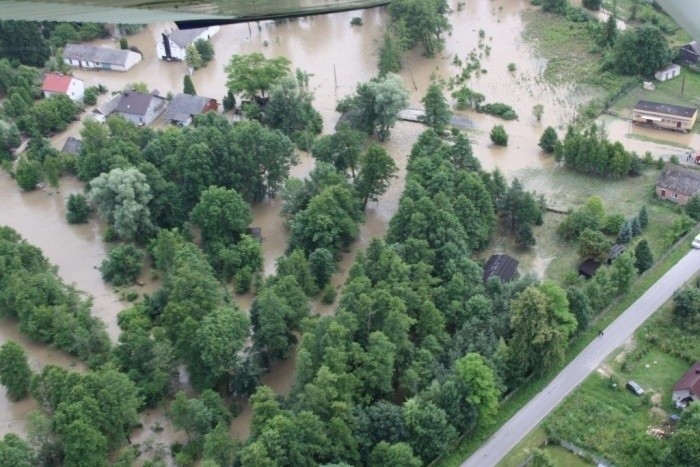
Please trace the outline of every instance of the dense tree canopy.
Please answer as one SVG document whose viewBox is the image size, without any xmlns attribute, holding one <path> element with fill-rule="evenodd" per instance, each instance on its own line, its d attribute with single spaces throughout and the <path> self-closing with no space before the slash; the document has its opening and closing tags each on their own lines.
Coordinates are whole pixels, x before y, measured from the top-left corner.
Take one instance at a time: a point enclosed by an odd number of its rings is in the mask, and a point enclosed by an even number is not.
<svg viewBox="0 0 700 467">
<path fill-rule="evenodd" d="M 612 65 L 618 73 L 629 75 L 653 76 L 656 71 L 665 67 L 670 62 L 672 55 L 668 42 L 662 31 L 656 26 L 649 24 L 645 24 L 636 28 L 628 28 L 619 34 L 612 51 Z"/>
<path fill-rule="evenodd" d="M 448 2 L 444 0 L 398 0 L 391 3 L 389 10 L 392 22 L 400 25 L 394 29 L 400 31 L 406 43 L 410 49 L 419 43 L 423 45 L 424 55 L 431 57 L 442 50 L 443 44 L 442 33 L 448 32 L 452 29 L 446 16 L 450 13 Z"/>
<path fill-rule="evenodd" d="M 259 93 L 264 97 L 266 92 L 272 88 L 276 83 L 289 73 L 289 67 L 290 61 L 283 57 L 279 57 L 271 59 L 265 58 L 263 54 L 255 52 L 247 55 L 233 55 L 225 69 L 227 76 L 227 88 L 236 93 L 242 93 L 248 98 L 253 98 Z"/>
</svg>

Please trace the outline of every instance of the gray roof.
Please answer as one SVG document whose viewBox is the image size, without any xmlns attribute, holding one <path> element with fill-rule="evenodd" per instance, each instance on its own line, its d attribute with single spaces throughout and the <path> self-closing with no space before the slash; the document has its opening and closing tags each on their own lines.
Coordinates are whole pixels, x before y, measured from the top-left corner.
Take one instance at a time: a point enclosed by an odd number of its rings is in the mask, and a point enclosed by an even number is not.
<svg viewBox="0 0 700 467">
<path fill-rule="evenodd" d="M 76 154 L 80 153 L 81 145 L 81 140 L 75 138 L 71 136 L 69 136 L 66 141 L 62 148 L 61 152 L 72 154 Z"/>
<path fill-rule="evenodd" d="M 700 47 L 695 40 L 681 47 L 692 52 L 696 54 L 700 55 Z"/>
<path fill-rule="evenodd" d="M 483 281 L 485 282 L 492 277 L 499 277 L 503 283 L 507 282 L 513 279 L 517 273 L 517 270 L 519 262 L 515 259 L 505 254 L 492 255 L 484 266 Z"/>
<path fill-rule="evenodd" d="M 175 30 L 167 36 L 171 39 L 170 40 L 182 48 L 185 48 L 204 32 L 209 28 L 196 28 L 194 29 Z"/>
<path fill-rule="evenodd" d="M 121 96 L 115 110 L 116 112 L 133 114 L 142 116 L 146 114 L 152 99 L 163 99 L 151 94 L 146 94 L 134 91 L 125 91 Z"/>
<path fill-rule="evenodd" d="M 178 94 L 170 102 L 163 118 L 168 121 L 186 122 L 193 115 L 201 114 L 204 107 L 209 103 L 212 98 L 201 96 L 194 96 L 187 94 Z"/>
<path fill-rule="evenodd" d="M 92 46 L 83 44 L 66 44 L 63 53 L 64 59 L 79 60 L 111 64 L 124 66 L 128 58 L 129 54 L 136 53 L 129 50 Z"/>
<path fill-rule="evenodd" d="M 640 100 L 634 108 L 634 110 L 644 112 L 654 112 L 677 116 L 685 118 L 692 118 L 697 111 L 697 109 L 693 107 L 686 107 L 669 104 Z"/>
<path fill-rule="evenodd" d="M 117 94 L 112 97 L 104 103 L 93 109 L 92 113 L 99 114 L 103 114 L 101 115 L 107 116 L 114 112 L 119 103 L 122 94 Z"/>
<path fill-rule="evenodd" d="M 667 164 L 661 174 L 657 183 L 658 187 L 670 190 L 688 196 L 693 196 L 700 193 L 700 170 L 691 168 L 687 168 L 674 164 Z"/>
</svg>

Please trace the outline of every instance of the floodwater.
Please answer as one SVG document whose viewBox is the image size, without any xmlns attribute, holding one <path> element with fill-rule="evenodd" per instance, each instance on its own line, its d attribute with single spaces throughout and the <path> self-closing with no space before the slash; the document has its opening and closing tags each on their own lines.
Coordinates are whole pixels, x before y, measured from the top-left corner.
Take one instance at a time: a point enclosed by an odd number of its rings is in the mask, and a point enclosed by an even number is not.
<svg viewBox="0 0 700 467">
<path fill-rule="evenodd" d="M 502 102 L 513 106 L 520 119 L 508 122 L 471 111 L 463 113 L 474 121 L 476 129 L 468 131 L 476 154 L 487 171 L 498 167 L 509 177 L 526 168 L 553 168 L 553 159 L 541 152 L 537 144 L 544 128 L 550 125 L 562 129 L 576 116 L 576 107 L 591 97 L 572 84 L 551 85 L 541 78 L 546 65 L 520 37 L 523 30 L 522 12 L 533 8 L 528 0 L 471 0 L 459 11 L 456 0 L 451 0 L 453 32 L 446 36 L 445 50 L 432 60 L 420 56 L 420 47 L 407 55 L 401 75 L 411 94 L 411 106 L 418 106 L 432 78 L 446 81 L 462 72 L 454 62 L 456 56 L 466 65 L 471 51 L 480 60 L 480 69 L 465 84 L 486 96 L 487 102 Z M 331 132 L 338 118 L 334 108 L 339 100 L 376 74 L 376 42 L 386 27 L 386 8 L 373 9 L 291 20 L 223 26 L 213 40 L 216 58 L 192 76 L 197 93 L 221 100 L 227 88 L 224 67 L 231 55 L 261 52 L 268 57 L 285 56 L 291 60 L 291 69 L 300 68 L 311 74 L 310 85 L 315 95 L 315 106 L 323 117 L 325 134 Z M 95 297 L 94 313 L 105 321 L 111 338 L 117 337 L 116 314 L 127 305 L 102 281 L 96 268 L 105 257 L 107 248 L 102 240 L 102 226 L 96 219 L 84 226 L 70 226 L 64 220 L 65 200 L 69 194 L 82 191 L 82 185 L 73 178 L 64 179 L 60 191 L 50 188 L 22 194 L 9 176 L 0 173 L 0 194 L 4 206 L 0 211 L 0 224 L 10 225 L 43 251 L 65 280 Z M 80 70 L 73 72 L 89 85 L 104 84 L 111 92 L 123 89 L 128 83 L 143 82 L 163 95 L 181 92 L 183 78 L 187 71 L 183 63 L 158 61 L 154 45 L 161 33 L 175 26 L 155 23 L 127 40 L 143 52 L 144 60 L 127 73 Z M 378 202 L 369 204 L 359 238 L 344 255 L 331 282 L 340 289 L 358 251 L 366 247 L 371 239 L 384 234 L 396 209 L 404 186 L 406 156 L 424 128 L 414 123 L 398 122 L 384 146 L 394 158 L 399 169 L 398 178 Z M 254 226 L 262 228 L 265 275 L 274 273 L 276 259 L 286 251 L 288 236 L 280 216 L 281 200 L 277 198 L 253 206 Z M 134 433 L 134 440 L 155 452 L 185 438 L 183 432 L 175 432 L 162 408 L 142 414 L 144 428 Z M 608 124 L 609 135 L 641 153 L 679 151 L 677 147 L 646 142 L 627 134 L 646 136 L 646 129 L 626 129 L 628 123 L 618 120 Z M 274 363 L 262 381 L 281 395 L 291 390 L 295 367 L 295 348 L 290 358 Z M 230 431 L 239 438 L 247 437 L 251 415 L 250 406 L 243 403 Z M 493 147 L 487 134 L 495 124 L 503 124 L 510 137 L 508 148 Z M 291 176 L 303 178 L 313 169 L 313 158 L 300 152 L 300 164 L 291 169 Z M 2 410 L 2 427 L 12 427 L 24 409 Z M 75 123 L 66 132 L 51 139 L 59 149 L 68 135 L 78 136 L 81 124 Z M 659 138 L 697 147 L 696 136 L 665 135 Z M 336 306 L 314 303 L 315 314 L 332 315 Z M 541 123 L 537 121 L 531 110 L 536 103 L 545 106 Z M 41 346 L 27 345 L 32 360 L 41 360 Z M 235 297 L 244 310 L 250 308 L 251 294 Z M 544 270 L 550 258 L 536 258 L 534 265 Z M 349 20 L 358 15 L 365 25 L 352 27 Z M 145 291 L 156 288 L 144 272 Z M 547 194 L 547 186 L 526 186 Z M 95 43 L 119 46 L 111 39 Z M 516 70 L 507 70 L 512 62 Z"/>
</svg>

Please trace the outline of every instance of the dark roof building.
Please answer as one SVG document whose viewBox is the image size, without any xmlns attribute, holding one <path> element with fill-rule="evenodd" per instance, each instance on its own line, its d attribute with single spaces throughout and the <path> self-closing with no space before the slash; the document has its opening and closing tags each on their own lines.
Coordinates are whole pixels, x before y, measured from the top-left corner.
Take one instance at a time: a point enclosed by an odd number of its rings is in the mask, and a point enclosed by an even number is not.
<svg viewBox="0 0 700 467">
<path fill-rule="evenodd" d="M 602 263 L 590 258 L 583 261 L 579 267 L 579 274 L 587 279 L 592 278 L 600 267 Z"/>
<path fill-rule="evenodd" d="M 620 244 L 616 244 L 611 247 L 608 257 L 608 264 L 609 264 L 626 250 L 625 246 Z"/>
<path fill-rule="evenodd" d="M 190 124 L 194 116 L 218 109 L 218 104 L 215 99 L 202 96 L 194 96 L 187 94 L 178 94 L 170 102 L 163 118 L 168 122 L 184 126 Z"/>
<path fill-rule="evenodd" d="M 680 379 L 673 388 L 673 393 L 672 398 L 676 404 L 677 407 L 683 407 L 691 402 L 700 400 L 700 361 L 694 364 Z"/>
<path fill-rule="evenodd" d="M 503 282 L 509 282 L 516 276 L 519 263 L 516 259 L 504 254 L 499 254 L 497 255 L 492 255 L 484 266 L 483 281 L 485 282 L 494 277 L 498 277 Z"/>
<path fill-rule="evenodd" d="M 658 179 L 656 189 L 658 196 L 678 202 L 680 204 L 686 204 L 689 199 L 700 193 L 700 170 L 689 168 L 674 164 L 667 164 Z"/>
<path fill-rule="evenodd" d="M 81 140 L 75 138 L 71 136 L 69 136 L 61 150 L 61 152 L 65 153 L 74 154 L 79 154 L 81 149 Z"/>
<path fill-rule="evenodd" d="M 689 63 L 694 64 L 698 63 L 700 60 L 700 47 L 695 40 L 689 43 L 682 46 L 680 50 L 680 56 L 682 60 Z"/>
<path fill-rule="evenodd" d="M 649 112 L 661 114 L 665 114 L 689 119 L 693 118 L 698 110 L 693 107 L 687 107 L 663 103 L 640 100 L 634 108 L 635 111 L 644 112 Z"/>
</svg>

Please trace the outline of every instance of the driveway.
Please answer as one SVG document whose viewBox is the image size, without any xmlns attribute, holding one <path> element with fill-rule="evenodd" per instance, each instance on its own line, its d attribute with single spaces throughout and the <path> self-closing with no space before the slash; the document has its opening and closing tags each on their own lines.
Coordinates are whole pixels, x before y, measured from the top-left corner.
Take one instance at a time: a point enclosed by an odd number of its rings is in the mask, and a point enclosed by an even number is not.
<svg viewBox="0 0 700 467">
<path fill-rule="evenodd" d="M 692 250 L 684 257 L 621 315 L 604 330 L 604 334 L 593 341 L 538 394 L 493 435 L 484 445 L 462 464 L 463 467 L 479 467 L 494 466 L 510 451 L 534 428 L 572 391 L 616 349 L 629 339 L 637 328 L 670 298 L 676 289 L 700 271 L 700 250 Z"/>
</svg>

